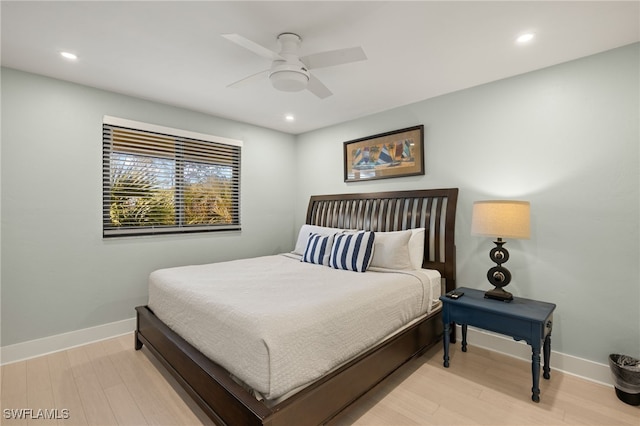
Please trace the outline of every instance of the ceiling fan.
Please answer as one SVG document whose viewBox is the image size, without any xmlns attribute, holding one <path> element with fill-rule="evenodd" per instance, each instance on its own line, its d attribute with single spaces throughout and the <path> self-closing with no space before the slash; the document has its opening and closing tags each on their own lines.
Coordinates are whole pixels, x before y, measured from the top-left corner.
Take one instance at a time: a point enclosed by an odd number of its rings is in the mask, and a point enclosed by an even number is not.
<svg viewBox="0 0 640 426">
<path fill-rule="evenodd" d="M 298 53 L 302 39 L 298 34 L 286 32 L 278 35 L 277 39 L 280 45 L 280 52 L 278 53 L 237 34 L 222 34 L 223 37 L 247 49 L 260 56 L 272 60 L 271 67 L 233 83 L 227 87 L 239 87 L 263 78 L 268 77 L 273 87 L 278 90 L 293 92 L 305 89 L 322 99 L 332 95 L 331 91 L 318 79 L 310 73 L 310 70 L 365 60 L 368 59 L 361 47 L 357 47 L 321 52 L 300 57 Z"/>
</svg>

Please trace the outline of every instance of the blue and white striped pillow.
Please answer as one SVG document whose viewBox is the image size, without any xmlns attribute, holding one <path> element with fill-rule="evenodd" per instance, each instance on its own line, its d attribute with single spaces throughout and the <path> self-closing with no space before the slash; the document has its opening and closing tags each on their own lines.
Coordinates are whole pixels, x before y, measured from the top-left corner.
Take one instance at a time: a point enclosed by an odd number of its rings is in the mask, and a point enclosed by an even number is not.
<svg viewBox="0 0 640 426">
<path fill-rule="evenodd" d="M 333 243 L 334 235 L 322 235 L 315 233 L 310 233 L 303 255 L 302 261 L 309 263 L 324 265 L 328 265 L 329 255 Z"/>
<path fill-rule="evenodd" d="M 332 248 L 329 264 L 332 268 L 362 272 L 366 271 L 372 259 L 375 235 L 374 232 L 365 231 L 354 233 L 337 234 Z"/>
</svg>

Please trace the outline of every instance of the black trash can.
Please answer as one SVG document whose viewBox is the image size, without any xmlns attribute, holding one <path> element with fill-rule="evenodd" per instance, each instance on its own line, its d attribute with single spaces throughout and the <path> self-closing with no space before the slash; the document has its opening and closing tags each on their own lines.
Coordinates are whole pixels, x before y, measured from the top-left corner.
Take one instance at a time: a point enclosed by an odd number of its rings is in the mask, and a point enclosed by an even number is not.
<svg viewBox="0 0 640 426">
<path fill-rule="evenodd" d="M 615 388 L 617 397 L 622 401 L 628 404 L 636 406 L 640 404 L 640 360 L 625 355 L 615 354 L 610 354 L 609 359 L 609 364 L 614 380 Z"/>
</svg>

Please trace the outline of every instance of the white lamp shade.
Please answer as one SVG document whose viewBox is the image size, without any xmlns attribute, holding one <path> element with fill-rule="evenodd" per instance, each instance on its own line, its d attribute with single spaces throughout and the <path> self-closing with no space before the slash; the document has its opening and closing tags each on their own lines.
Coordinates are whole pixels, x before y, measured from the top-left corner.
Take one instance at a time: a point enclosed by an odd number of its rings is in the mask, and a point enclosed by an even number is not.
<svg viewBox="0 0 640 426">
<path fill-rule="evenodd" d="M 475 201 L 473 207 L 471 233 L 474 235 L 504 238 L 509 238 L 526 239 L 530 238 L 530 203 L 526 201 L 500 200 Z"/>
</svg>

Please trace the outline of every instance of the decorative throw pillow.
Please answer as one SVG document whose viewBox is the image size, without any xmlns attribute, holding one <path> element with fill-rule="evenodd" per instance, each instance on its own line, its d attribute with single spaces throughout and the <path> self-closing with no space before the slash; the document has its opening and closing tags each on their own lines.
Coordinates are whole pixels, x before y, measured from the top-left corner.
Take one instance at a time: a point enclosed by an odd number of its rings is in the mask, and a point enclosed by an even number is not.
<svg viewBox="0 0 640 426">
<path fill-rule="evenodd" d="M 365 272 L 369 265 L 373 256 L 373 251 L 375 235 L 374 232 L 366 231 L 361 232 L 337 234 L 331 252 L 329 263 L 330 266 L 336 269 L 341 269 L 359 272 Z"/>
<path fill-rule="evenodd" d="M 331 249 L 334 237 L 333 235 L 322 235 L 314 233 L 311 233 L 308 238 L 305 250 L 301 260 L 308 263 L 323 265 L 328 265 Z"/>
<path fill-rule="evenodd" d="M 312 233 L 314 233 L 325 236 L 328 235 L 332 235 L 344 231 L 341 229 L 305 224 L 301 226 L 293 253 L 300 255 L 304 255 L 309 235 Z M 329 253 L 327 251 L 327 256 Z"/>
</svg>

